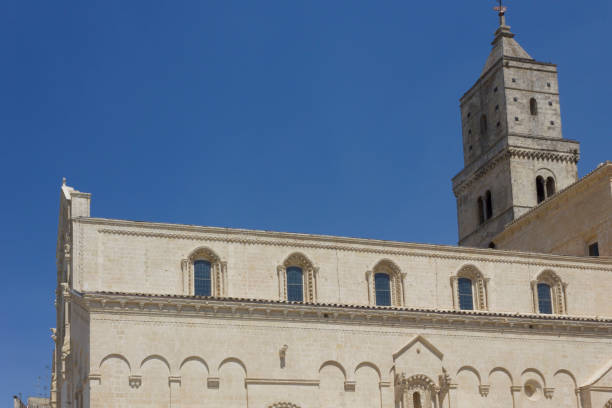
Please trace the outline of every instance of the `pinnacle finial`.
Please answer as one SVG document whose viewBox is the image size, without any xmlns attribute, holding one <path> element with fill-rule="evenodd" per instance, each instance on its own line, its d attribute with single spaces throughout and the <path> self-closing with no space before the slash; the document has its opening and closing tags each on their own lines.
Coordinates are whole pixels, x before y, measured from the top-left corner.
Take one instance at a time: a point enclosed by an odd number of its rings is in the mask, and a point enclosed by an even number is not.
<svg viewBox="0 0 612 408">
<path fill-rule="evenodd" d="M 62 186 L 66 186 L 66 177 L 62 177 Z"/>
</svg>

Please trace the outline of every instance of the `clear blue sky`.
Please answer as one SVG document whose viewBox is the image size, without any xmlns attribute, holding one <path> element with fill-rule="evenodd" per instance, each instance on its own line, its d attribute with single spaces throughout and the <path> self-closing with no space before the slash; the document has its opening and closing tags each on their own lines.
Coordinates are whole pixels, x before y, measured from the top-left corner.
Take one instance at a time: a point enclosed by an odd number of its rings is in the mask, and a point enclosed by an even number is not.
<svg viewBox="0 0 612 408">
<path fill-rule="evenodd" d="M 459 98 L 476 80 L 486 59 L 497 22 L 493 0 L 425 1 L 284 1 L 142 1 L 94 0 L 73 2 L 5 0 L 0 7 L 1 80 L 0 115 L 0 167 L 4 181 L 0 204 L 4 218 L 0 249 L 4 293 L 0 298 L 2 336 L 0 340 L 0 405 L 6 406 L 12 393 L 37 394 L 37 376 L 46 376 L 52 349 L 49 328 L 54 326 L 55 252 L 60 179 L 67 176 L 69 185 L 93 194 L 92 216 L 101 217 L 326 234 L 445 244 L 456 244 L 456 215 L 450 180 L 462 167 Z M 582 142 L 581 176 L 612 155 L 610 108 L 612 52 L 610 42 L 611 1 L 509 0 L 508 21 L 521 44 L 535 59 L 559 63 L 564 136 Z"/>
</svg>

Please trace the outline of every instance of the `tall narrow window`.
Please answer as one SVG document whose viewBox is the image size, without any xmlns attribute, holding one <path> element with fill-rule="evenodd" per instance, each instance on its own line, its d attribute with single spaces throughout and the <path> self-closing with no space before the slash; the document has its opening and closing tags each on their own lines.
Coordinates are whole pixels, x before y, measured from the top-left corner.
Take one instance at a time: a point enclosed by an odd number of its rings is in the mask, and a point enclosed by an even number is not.
<svg viewBox="0 0 612 408">
<path fill-rule="evenodd" d="M 485 198 L 486 196 L 486 218 L 488 219 L 492 218 L 493 212 L 493 208 L 491 191 L 489 189 L 486 193 Z"/>
<path fill-rule="evenodd" d="M 480 124 L 480 129 L 481 135 L 486 135 L 488 129 L 488 125 L 487 116 L 483 114 L 481 117 Z"/>
<path fill-rule="evenodd" d="M 479 222 L 479 224 L 483 224 L 485 220 L 484 205 L 482 197 L 479 197 L 477 200 L 477 218 Z"/>
<path fill-rule="evenodd" d="M 555 194 L 556 190 L 555 181 L 553 177 L 548 177 L 546 181 L 546 192 L 547 198 L 549 198 Z"/>
<path fill-rule="evenodd" d="M 599 253 L 598 242 L 593 242 L 595 243 L 590 244 L 588 248 L 590 258 L 591 257 L 599 257 Z"/>
<path fill-rule="evenodd" d="M 390 276 L 385 273 L 376 273 L 374 277 L 375 286 L 376 306 L 391 306 L 391 297 Z"/>
<path fill-rule="evenodd" d="M 211 263 L 207 261 L 202 260 L 194 261 L 194 294 L 197 296 L 211 296 Z"/>
<path fill-rule="evenodd" d="M 538 110 L 537 101 L 535 98 L 531 98 L 530 101 L 530 114 L 534 116 L 538 114 Z"/>
<path fill-rule="evenodd" d="M 459 278 L 457 282 L 458 284 L 459 306 L 460 310 L 474 310 L 473 304 L 473 300 L 472 281 L 467 278 Z"/>
<path fill-rule="evenodd" d="M 289 301 L 302 302 L 304 297 L 303 288 L 303 273 L 301 268 L 297 267 L 289 267 L 286 269 L 287 279 L 287 300 Z"/>
<path fill-rule="evenodd" d="M 538 305 L 539 313 L 546 314 L 552 314 L 552 305 L 551 288 L 549 284 L 543 283 L 538 283 L 537 286 L 538 301 Z"/>
<path fill-rule="evenodd" d="M 546 197 L 545 186 L 544 178 L 541 176 L 537 176 L 536 180 L 537 200 L 538 204 L 544 201 Z"/>
<path fill-rule="evenodd" d="M 416 408 L 422 408 L 420 393 L 418 392 L 414 392 L 413 395 L 413 407 Z"/>
</svg>

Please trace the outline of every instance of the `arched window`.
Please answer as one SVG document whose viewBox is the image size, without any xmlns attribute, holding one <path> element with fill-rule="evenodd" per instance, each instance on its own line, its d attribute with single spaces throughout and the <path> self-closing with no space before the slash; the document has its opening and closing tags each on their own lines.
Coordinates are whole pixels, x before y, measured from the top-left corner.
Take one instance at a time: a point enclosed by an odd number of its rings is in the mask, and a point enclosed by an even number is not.
<svg viewBox="0 0 612 408">
<path fill-rule="evenodd" d="M 477 217 L 479 224 L 479 225 L 483 224 L 485 220 L 484 203 L 482 197 L 478 197 L 477 202 Z"/>
<path fill-rule="evenodd" d="M 211 296 L 212 291 L 211 268 L 211 262 L 203 260 L 198 260 L 194 262 L 194 294 L 197 296 Z"/>
<path fill-rule="evenodd" d="M 453 293 L 453 304 L 455 309 L 464 310 L 488 310 L 487 288 L 488 280 L 474 265 L 466 265 L 459 270 L 455 275 L 451 276 L 451 286 Z"/>
<path fill-rule="evenodd" d="M 489 189 L 486 193 L 485 198 L 486 196 L 486 218 L 488 219 L 492 218 L 493 212 L 493 208 L 491 191 Z"/>
<path fill-rule="evenodd" d="M 416 408 L 422 408 L 420 393 L 418 392 L 414 392 L 413 395 L 413 407 Z"/>
<path fill-rule="evenodd" d="M 315 302 L 317 295 L 317 278 L 318 270 L 308 258 L 301 253 L 296 252 L 292 254 L 280 265 L 277 268 L 279 287 L 279 296 L 281 300 L 305 302 Z"/>
<path fill-rule="evenodd" d="M 567 284 L 563 282 L 557 274 L 550 270 L 546 270 L 539 274 L 537 278 L 531 282 L 532 286 L 534 310 L 535 313 L 550 314 L 566 314 L 566 290 Z"/>
<path fill-rule="evenodd" d="M 303 273 L 301 268 L 293 266 L 286 269 L 287 289 L 287 300 L 290 301 L 302 302 L 304 298 L 303 293 Z"/>
<path fill-rule="evenodd" d="M 552 314 L 552 306 L 551 287 L 546 283 L 538 283 L 537 285 L 538 305 L 538 309 L 539 313 L 544 314 Z"/>
<path fill-rule="evenodd" d="M 549 198 L 555 194 L 556 190 L 555 181 L 553 177 L 548 177 L 546 181 L 546 192 L 547 198 Z"/>
<path fill-rule="evenodd" d="M 538 204 L 542 202 L 546 199 L 545 184 L 544 178 L 541 176 L 537 176 L 536 181 L 537 201 Z"/>
<path fill-rule="evenodd" d="M 366 272 L 366 278 L 368 289 L 368 294 L 369 304 L 381 306 L 403 306 L 404 302 L 404 295 L 403 280 L 405 276 L 394 262 L 387 259 L 385 259 L 378 262 L 374 268 Z"/>
<path fill-rule="evenodd" d="M 188 295 L 209 296 L 226 296 L 226 288 L 227 264 L 221 260 L 215 252 L 208 248 L 204 247 L 200 247 L 195 250 L 185 259 L 181 260 L 181 268 L 183 275 L 183 293 Z"/>
<path fill-rule="evenodd" d="M 375 290 L 376 306 L 391 306 L 391 287 L 390 282 L 391 280 L 389 275 L 385 273 L 376 273 L 374 278 L 375 282 Z"/>
<path fill-rule="evenodd" d="M 465 278 L 459 278 L 457 282 L 458 286 L 459 310 L 474 310 L 473 303 L 472 283 L 471 279 Z"/>
<path fill-rule="evenodd" d="M 488 125 L 487 116 L 483 114 L 481 117 L 480 122 L 480 131 L 483 136 L 487 134 L 488 129 Z"/>
<path fill-rule="evenodd" d="M 538 110 L 537 101 L 535 98 L 531 98 L 530 101 L 530 114 L 534 116 L 538 114 Z"/>
</svg>

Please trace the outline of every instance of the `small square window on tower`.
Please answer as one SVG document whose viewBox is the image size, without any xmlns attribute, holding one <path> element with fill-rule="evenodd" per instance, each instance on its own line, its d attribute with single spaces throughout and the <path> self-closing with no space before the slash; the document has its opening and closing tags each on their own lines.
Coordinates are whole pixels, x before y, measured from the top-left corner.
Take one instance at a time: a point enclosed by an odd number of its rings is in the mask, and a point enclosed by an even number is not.
<svg viewBox="0 0 612 408">
<path fill-rule="evenodd" d="M 588 247 L 589 256 L 592 257 L 599 257 L 599 251 L 598 242 L 591 243 Z"/>
</svg>

